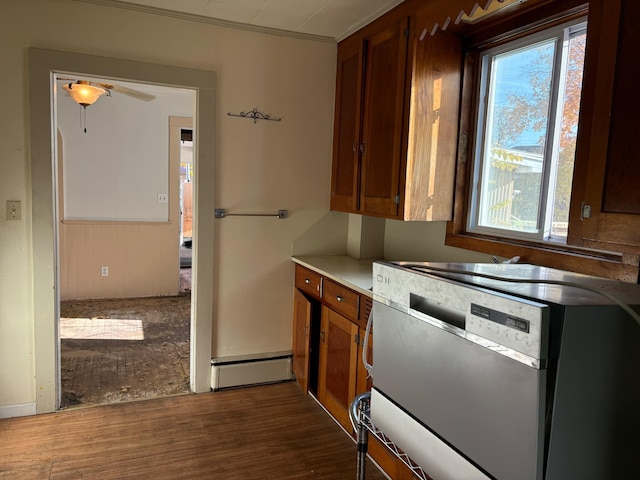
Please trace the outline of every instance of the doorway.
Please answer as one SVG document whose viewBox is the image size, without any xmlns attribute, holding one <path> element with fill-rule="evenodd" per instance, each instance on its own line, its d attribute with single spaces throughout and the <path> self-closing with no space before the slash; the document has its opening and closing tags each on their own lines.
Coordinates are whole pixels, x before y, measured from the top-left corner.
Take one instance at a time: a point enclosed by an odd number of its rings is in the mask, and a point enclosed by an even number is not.
<svg viewBox="0 0 640 480">
<path fill-rule="evenodd" d="M 191 285 L 185 285 L 179 243 L 181 201 L 180 197 L 181 127 L 192 126 L 193 93 L 188 90 L 84 77 L 82 81 L 94 85 L 115 85 L 114 93 L 88 107 L 79 106 L 59 88 L 56 104 L 57 142 L 59 278 L 61 408 L 153 398 L 189 392 L 189 346 Z M 148 101 L 118 95 L 118 87 L 145 97 Z M 79 109 L 82 121 L 89 117 L 89 129 L 77 123 Z M 63 87 L 70 87 L 67 83 L 74 75 L 64 74 Z M 181 110 L 188 116 L 177 117 L 167 114 Z M 130 125 L 120 119 L 127 118 Z"/>
<path fill-rule="evenodd" d="M 34 352 L 36 396 L 36 413 L 54 412 L 60 405 L 59 348 L 57 338 L 59 310 L 59 281 L 56 204 L 57 186 L 52 181 L 55 176 L 54 163 L 56 143 L 54 134 L 55 114 L 53 107 L 57 93 L 49 100 L 54 88 L 53 72 L 81 72 L 101 78 L 128 79 L 135 82 L 176 86 L 197 91 L 195 103 L 198 121 L 193 131 L 204 128 L 208 131 L 215 131 L 215 76 L 213 72 L 130 61 L 119 59 L 31 48 L 29 54 L 30 137 L 32 194 L 32 237 L 35 341 Z M 210 391 L 211 357 L 213 270 L 210 266 L 213 262 L 213 216 L 197 214 L 204 207 L 213 205 L 214 165 L 215 140 L 212 136 L 199 139 L 195 155 L 201 168 L 195 180 L 196 190 L 194 220 L 194 271 L 191 333 L 190 385 L 193 392 Z"/>
</svg>

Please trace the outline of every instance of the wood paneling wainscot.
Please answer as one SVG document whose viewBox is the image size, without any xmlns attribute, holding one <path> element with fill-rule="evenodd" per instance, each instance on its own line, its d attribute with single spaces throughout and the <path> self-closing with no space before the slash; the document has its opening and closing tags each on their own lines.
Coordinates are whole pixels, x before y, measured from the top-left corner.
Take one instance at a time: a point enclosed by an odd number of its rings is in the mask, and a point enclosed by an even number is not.
<svg viewBox="0 0 640 480">
<path fill-rule="evenodd" d="M 118 298 L 175 295 L 179 293 L 179 238 L 176 224 L 172 223 L 165 224 L 128 222 L 124 223 L 110 223 L 106 222 L 92 223 L 70 223 L 62 222 L 59 229 L 60 249 L 60 295 L 62 300 L 90 298 Z M 108 266 L 108 276 L 101 276 L 101 266 Z"/>
</svg>

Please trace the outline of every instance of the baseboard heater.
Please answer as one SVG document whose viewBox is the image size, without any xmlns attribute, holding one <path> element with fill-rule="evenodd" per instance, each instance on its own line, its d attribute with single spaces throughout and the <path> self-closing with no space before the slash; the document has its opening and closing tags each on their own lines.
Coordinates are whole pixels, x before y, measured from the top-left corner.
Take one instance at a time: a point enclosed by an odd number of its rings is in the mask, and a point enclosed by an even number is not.
<svg viewBox="0 0 640 480">
<path fill-rule="evenodd" d="M 213 391 L 228 388 L 260 384 L 275 383 L 292 379 L 292 352 L 286 352 L 264 353 L 260 354 L 212 358 L 211 387 Z"/>
</svg>

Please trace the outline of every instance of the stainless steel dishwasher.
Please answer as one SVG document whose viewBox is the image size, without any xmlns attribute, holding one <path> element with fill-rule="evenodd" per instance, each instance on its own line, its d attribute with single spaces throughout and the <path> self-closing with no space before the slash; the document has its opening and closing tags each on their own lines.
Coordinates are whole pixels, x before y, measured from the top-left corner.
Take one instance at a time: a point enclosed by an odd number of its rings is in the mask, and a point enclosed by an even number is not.
<svg viewBox="0 0 640 480">
<path fill-rule="evenodd" d="M 640 286 L 627 284 L 528 265 L 455 264 L 411 264 L 404 262 L 378 262 L 374 263 L 373 352 L 373 389 L 371 395 L 371 420 L 434 479 L 569 480 L 629 478 L 640 474 L 640 413 L 640 390 L 637 380 L 640 376 L 640 325 L 602 292 L 612 292 L 623 304 L 640 305 Z M 537 283 L 499 281 L 497 277 L 541 281 Z"/>
</svg>

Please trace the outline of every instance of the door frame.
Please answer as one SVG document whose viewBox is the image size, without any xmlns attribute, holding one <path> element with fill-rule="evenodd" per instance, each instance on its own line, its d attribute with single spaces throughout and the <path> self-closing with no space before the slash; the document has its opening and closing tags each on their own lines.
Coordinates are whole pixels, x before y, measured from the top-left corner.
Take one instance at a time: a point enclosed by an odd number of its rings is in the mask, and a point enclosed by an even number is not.
<svg viewBox="0 0 640 480">
<path fill-rule="evenodd" d="M 192 279 L 190 387 L 196 393 L 210 391 L 211 355 L 213 313 L 214 215 L 205 213 L 214 204 L 215 156 L 215 118 L 216 76 L 215 72 L 52 50 L 29 48 L 29 116 L 30 130 L 32 227 L 34 356 L 36 414 L 56 411 L 60 404 L 60 351 L 58 335 L 59 299 L 58 286 L 57 203 L 55 108 L 57 91 L 54 87 L 54 73 L 79 72 L 95 77 L 119 79 L 196 90 L 194 128 L 194 161 L 198 167 L 194 177 L 194 198 Z M 208 135 L 198 135 L 199 131 L 205 131 Z"/>
</svg>

